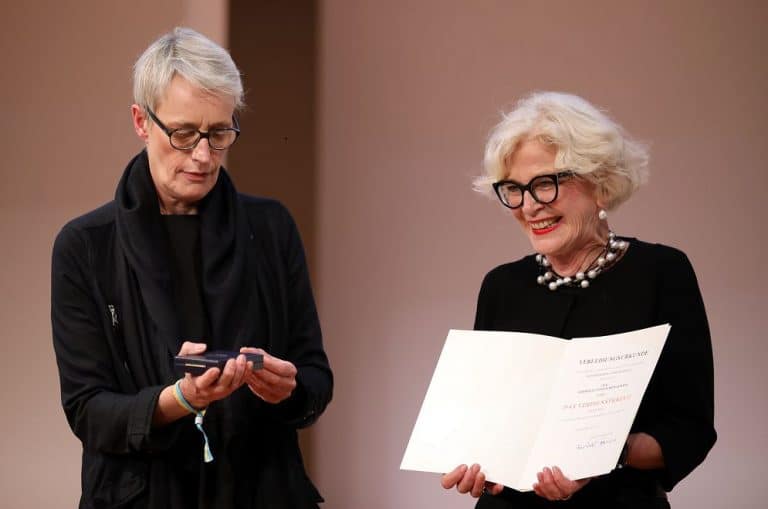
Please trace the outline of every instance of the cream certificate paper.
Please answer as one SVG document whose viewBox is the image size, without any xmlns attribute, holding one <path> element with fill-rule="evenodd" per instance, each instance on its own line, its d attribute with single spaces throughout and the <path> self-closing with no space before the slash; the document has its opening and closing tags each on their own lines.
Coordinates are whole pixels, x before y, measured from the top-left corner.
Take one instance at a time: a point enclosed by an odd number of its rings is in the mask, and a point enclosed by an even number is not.
<svg viewBox="0 0 768 509">
<path fill-rule="evenodd" d="M 609 336 L 568 340 L 542 335 L 512 332 L 451 330 L 448 335 L 403 458 L 400 469 L 440 473 L 448 472 L 461 464 L 479 463 L 489 480 L 523 491 L 531 490 L 538 472 L 546 466 L 558 466 L 569 479 L 577 479 L 604 474 L 614 469 L 646 388 L 664 345 L 670 326 L 665 325 Z"/>
</svg>

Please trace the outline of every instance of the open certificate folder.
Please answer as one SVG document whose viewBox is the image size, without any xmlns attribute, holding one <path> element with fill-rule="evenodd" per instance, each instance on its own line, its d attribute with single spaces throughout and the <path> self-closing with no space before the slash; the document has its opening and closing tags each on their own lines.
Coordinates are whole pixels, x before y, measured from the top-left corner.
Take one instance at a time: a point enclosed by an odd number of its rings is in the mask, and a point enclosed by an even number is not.
<svg viewBox="0 0 768 509">
<path fill-rule="evenodd" d="M 461 464 L 480 463 L 488 480 L 523 491 L 531 490 L 538 472 L 546 466 L 558 466 L 569 479 L 577 479 L 605 474 L 614 469 L 646 388 L 664 345 L 670 326 L 664 325 L 603 337 L 566 340 L 542 335 L 508 332 L 451 330 L 446 340 L 401 464 L 401 469 L 441 473 L 449 472 Z"/>
</svg>

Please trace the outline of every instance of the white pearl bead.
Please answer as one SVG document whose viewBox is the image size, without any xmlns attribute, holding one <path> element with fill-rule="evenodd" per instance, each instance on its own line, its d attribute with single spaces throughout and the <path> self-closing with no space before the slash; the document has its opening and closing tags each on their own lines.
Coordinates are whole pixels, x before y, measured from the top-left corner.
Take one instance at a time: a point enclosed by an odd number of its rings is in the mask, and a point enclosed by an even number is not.
<svg viewBox="0 0 768 509">
<path fill-rule="evenodd" d="M 618 259 L 622 252 L 629 247 L 629 242 L 618 238 L 613 231 L 609 230 L 608 237 L 606 244 L 604 253 L 597 258 L 589 270 L 578 272 L 572 276 L 566 276 L 562 277 L 550 270 L 545 269 L 551 267 L 551 263 L 544 254 L 536 253 L 535 256 L 536 261 L 544 268 L 545 272 L 537 276 L 537 283 L 545 285 L 551 290 L 555 290 L 560 286 L 577 285 L 584 289 L 590 287 L 590 280 L 594 279 L 612 262 Z"/>
</svg>

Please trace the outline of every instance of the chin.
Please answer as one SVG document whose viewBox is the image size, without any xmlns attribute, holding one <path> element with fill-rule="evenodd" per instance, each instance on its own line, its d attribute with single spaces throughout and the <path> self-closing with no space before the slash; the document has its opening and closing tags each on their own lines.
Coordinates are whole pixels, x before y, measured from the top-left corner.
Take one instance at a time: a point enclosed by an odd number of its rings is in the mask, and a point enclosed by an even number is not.
<svg viewBox="0 0 768 509">
<path fill-rule="evenodd" d="M 205 188 L 187 189 L 182 193 L 180 193 L 178 197 L 181 202 L 193 205 L 198 203 L 208 195 L 212 189 L 212 186 L 206 186 Z"/>
<path fill-rule="evenodd" d="M 561 240 L 551 235 L 551 233 L 543 236 L 538 236 L 532 233 L 529 233 L 529 239 L 533 249 L 536 252 L 544 255 L 551 256 L 560 252 L 563 248 L 563 244 Z"/>
<path fill-rule="evenodd" d="M 210 190 L 210 189 L 206 191 L 207 192 L 190 194 L 184 197 L 184 201 L 188 203 L 195 204 L 199 203 L 202 200 L 209 194 Z"/>
</svg>

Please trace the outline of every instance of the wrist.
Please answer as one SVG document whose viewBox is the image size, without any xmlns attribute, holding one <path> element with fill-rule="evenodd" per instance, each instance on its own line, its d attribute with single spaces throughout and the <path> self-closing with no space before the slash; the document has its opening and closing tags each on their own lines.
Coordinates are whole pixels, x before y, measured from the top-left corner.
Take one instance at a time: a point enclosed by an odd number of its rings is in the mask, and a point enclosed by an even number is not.
<svg viewBox="0 0 768 509">
<path fill-rule="evenodd" d="M 203 411 L 208 406 L 209 402 L 200 399 L 189 395 L 188 380 L 185 378 L 181 378 L 173 386 L 175 399 L 180 406 L 191 412 Z M 187 407 L 192 407 L 192 411 L 191 410 Z"/>
<path fill-rule="evenodd" d="M 179 380 L 173 385 L 174 395 L 177 402 L 184 410 L 195 415 L 194 421 L 194 425 L 202 435 L 204 440 L 203 453 L 204 462 L 208 463 L 212 462 L 214 458 L 210 448 L 209 440 L 204 428 L 203 429 L 204 417 L 206 413 L 206 408 L 194 408 L 182 392 L 182 383 L 188 378 L 184 378 Z"/>
</svg>

